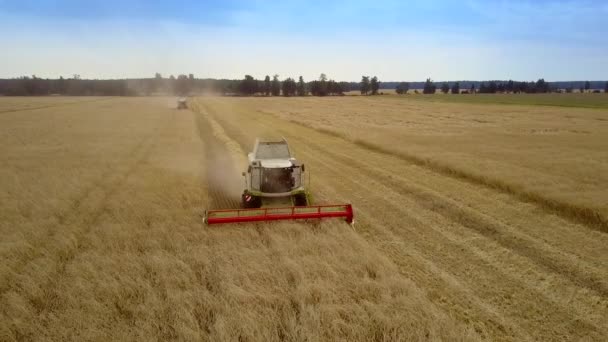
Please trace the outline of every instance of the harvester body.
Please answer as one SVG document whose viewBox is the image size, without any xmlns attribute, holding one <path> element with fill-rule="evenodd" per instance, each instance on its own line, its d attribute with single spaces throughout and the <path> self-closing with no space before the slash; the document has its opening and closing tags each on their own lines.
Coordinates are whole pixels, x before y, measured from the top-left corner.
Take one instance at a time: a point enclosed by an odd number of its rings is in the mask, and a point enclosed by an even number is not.
<svg viewBox="0 0 608 342">
<path fill-rule="evenodd" d="M 243 173 L 246 187 L 242 195 L 242 203 L 244 208 L 258 208 L 263 206 L 289 203 L 296 206 L 304 206 L 308 204 L 308 195 L 305 186 L 305 167 L 292 156 L 288 145 L 285 139 L 277 141 L 262 141 L 257 138 L 253 152 L 248 154 L 248 169 Z"/>
<path fill-rule="evenodd" d="M 177 102 L 177 109 L 186 109 L 188 108 L 187 103 L 187 99 L 185 98 L 179 98 Z"/>
<path fill-rule="evenodd" d="M 325 205 L 310 205 L 310 199 L 305 174 L 305 166 L 294 158 L 285 139 L 277 140 L 263 140 L 257 139 L 252 152 L 248 154 L 248 170 L 242 173 L 245 179 L 245 188 L 241 197 L 242 208 L 213 210 L 206 211 L 204 220 L 208 224 L 252 222 L 283 220 L 333 218 L 340 217 L 345 219 L 349 224 L 353 224 L 353 207 L 349 204 Z"/>
</svg>

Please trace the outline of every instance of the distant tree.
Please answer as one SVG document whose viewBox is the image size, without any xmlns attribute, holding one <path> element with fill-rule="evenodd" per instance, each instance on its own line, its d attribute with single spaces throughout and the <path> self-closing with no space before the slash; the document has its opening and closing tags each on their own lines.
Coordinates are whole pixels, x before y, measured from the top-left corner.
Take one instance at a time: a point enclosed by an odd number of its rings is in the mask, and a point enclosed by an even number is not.
<svg viewBox="0 0 608 342">
<path fill-rule="evenodd" d="M 335 94 L 338 90 L 337 87 L 337 83 L 333 80 L 328 80 L 326 86 L 328 96 L 329 95 Z"/>
<path fill-rule="evenodd" d="M 477 93 L 476 92 L 476 88 L 474 83 L 471 83 L 470 93 L 471 92 L 473 94 Z"/>
<path fill-rule="evenodd" d="M 565 92 L 568 93 L 572 93 L 573 91 L 573 87 L 571 86 L 569 86 L 565 88 Z"/>
<path fill-rule="evenodd" d="M 222 91 L 224 94 L 234 94 L 238 92 L 239 92 L 240 82 L 240 81 L 235 80 L 231 80 L 227 82 L 223 88 Z"/>
<path fill-rule="evenodd" d="M 494 81 L 490 81 L 487 90 L 488 93 L 492 93 L 492 94 L 497 92 L 497 83 Z"/>
<path fill-rule="evenodd" d="M 145 84 L 144 82 L 141 90 L 142 90 L 145 96 L 149 96 L 155 91 L 155 87 L 154 80 L 148 81 L 146 80 Z"/>
<path fill-rule="evenodd" d="M 343 91 L 341 92 L 351 91 L 352 88 L 351 87 L 353 83 L 349 82 L 341 81 L 343 82 L 339 82 L 340 88 Z"/>
<path fill-rule="evenodd" d="M 306 86 L 302 76 L 299 76 L 299 78 L 297 86 L 297 95 L 300 96 L 305 96 L 306 94 Z"/>
<path fill-rule="evenodd" d="M 534 87 L 535 87 L 534 83 L 520 82 L 516 82 L 515 85 L 514 84 L 517 93 L 529 93 L 535 91 L 535 89 L 532 89 L 534 85 Z"/>
<path fill-rule="evenodd" d="M 479 86 L 479 93 L 486 93 L 488 92 L 488 88 L 486 84 L 484 83 L 486 82 L 481 82 Z"/>
<path fill-rule="evenodd" d="M 451 89 L 451 93 L 454 94 L 460 94 L 460 86 L 459 82 L 455 82 L 452 86 Z"/>
<path fill-rule="evenodd" d="M 282 83 L 282 90 L 283 96 L 292 96 L 296 94 L 297 86 L 295 81 L 291 78 L 286 78 Z"/>
<path fill-rule="evenodd" d="M 243 94 L 244 95 L 252 95 L 256 93 L 258 91 L 257 86 L 257 80 L 256 80 L 250 75 L 245 75 L 244 79 L 240 82 L 239 87 L 239 93 Z"/>
<path fill-rule="evenodd" d="M 591 86 L 589 81 L 585 81 L 584 88 L 586 91 L 590 90 Z"/>
<path fill-rule="evenodd" d="M 378 91 L 380 87 L 380 83 L 377 77 L 375 76 L 371 79 L 370 83 L 371 93 L 373 95 L 378 95 Z"/>
<path fill-rule="evenodd" d="M 266 96 L 270 96 L 271 92 L 271 83 L 269 75 L 266 75 L 264 81 L 264 85 L 263 90 L 264 88 L 264 93 Z"/>
<path fill-rule="evenodd" d="M 605 84 L 605 90 L 604 88 L 605 93 L 608 93 L 608 80 Z"/>
<path fill-rule="evenodd" d="M 195 78 L 193 74 L 191 72 L 188 76 L 188 83 L 189 91 L 192 92 L 194 90 L 195 86 Z"/>
<path fill-rule="evenodd" d="M 496 87 L 497 92 L 502 93 L 504 93 L 506 88 L 506 86 L 503 82 L 499 82 L 498 84 L 497 82 L 497 89 Z"/>
<path fill-rule="evenodd" d="M 188 76 L 181 74 L 180 74 L 175 81 L 174 86 L 174 91 L 176 95 L 185 96 L 190 92 L 190 83 L 188 79 Z"/>
<path fill-rule="evenodd" d="M 362 79 L 360 83 L 361 84 L 360 91 L 362 95 L 366 95 L 369 93 L 370 89 L 370 77 L 368 76 L 362 76 Z"/>
<path fill-rule="evenodd" d="M 546 93 L 550 91 L 550 87 L 548 82 L 547 82 L 542 78 L 535 83 L 536 92 L 541 93 Z"/>
<path fill-rule="evenodd" d="M 56 92 L 60 94 L 66 94 L 66 80 L 61 75 L 57 83 L 57 90 Z"/>
<path fill-rule="evenodd" d="M 342 82 L 337 82 L 333 80 L 330 80 L 331 84 L 331 86 L 330 87 L 328 83 L 328 92 L 329 90 L 330 94 L 337 95 L 344 95 L 344 91 L 343 84 Z"/>
<path fill-rule="evenodd" d="M 273 79 L 271 85 L 271 92 L 273 96 L 280 96 L 281 86 L 279 79 L 278 80 L 279 75 L 275 74 L 273 77 Z"/>
<path fill-rule="evenodd" d="M 321 96 L 324 96 L 329 94 L 326 74 L 322 73 L 321 73 L 319 77 L 319 89 Z"/>
<path fill-rule="evenodd" d="M 445 82 L 444 82 L 441 87 L 441 91 L 445 94 L 447 94 L 450 90 L 449 84 Z"/>
<path fill-rule="evenodd" d="M 483 82 L 481 83 L 479 89 L 479 93 L 496 93 L 499 88 L 498 84 L 494 81 L 491 81 L 486 84 L 487 83 Z"/>
<path fill-rule="evenodd" d="M 163 90 L 163 81 L 162 76 L 159 72 L 155 73 L 154 82 L 154 91 L 159 92 Z"/>
<path fill-rule="evenodd" d="M 505 87 L 505 91 L 508 92 L 514 92 L 514 82 L 513 80 L 509 80 L 506 85 Z"/>
<path fill-rule="evenodd" d="M 581 85 L 579 89 L 580 94 L 581 93 L 584 93 L 584 86 Z"/>
<path fill-rule="evenodd" d="M 328 82 L 327 80 L 325 94 L 330 95 L 344 95 L 343 92 L 344 91 L 343 84 L 339 82 L 337 82 L 333 80 L 329 80 Z"/>
<path fill-rule="evenodd" d="M 343 95 L 344 89 L 342 83 L 335 82 L 334 80 L 327 80 L 327 76 L 325 74 L 321 74 L 318 80 L 312 81 L 309 85 L 310 93 L 314 96 L 339 95 Z"/>
<path fill-rule="evenodd" d="M 409 89 L 409 83 L 407 82 L 402 82 L 398 84 L 396 88 L 396 93 L 399 94 L 407 94 L 407 93 Z"/>
<path fill-rule="evenodd" d="M 432 81 L 430 78 L 427 78 L 426 82 L 425 82 L 423 90 L 423 94 L 434 94 L 436 91 L 436 86 Z"/>
<path fill-rule="evenodd" d="M 310 81 L 309 90 L 310 88 L 310 93 L 314 96 L 321 96 L 320 91 L 320 81 L 316 80 L 311 82 Z"/>
<path fill-rule="evenodd" d="M 167 92 L 174 93 L 176 92 L 176 80 L 175 76 L 171 75 L 170 76 L 168 82 Z"/>
</svg>

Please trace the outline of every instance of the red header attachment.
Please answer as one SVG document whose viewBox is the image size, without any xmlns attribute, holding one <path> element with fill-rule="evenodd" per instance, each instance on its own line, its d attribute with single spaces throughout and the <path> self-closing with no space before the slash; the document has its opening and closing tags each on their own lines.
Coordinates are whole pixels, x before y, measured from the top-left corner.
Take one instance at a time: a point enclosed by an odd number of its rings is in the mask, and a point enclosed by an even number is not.
<svg viewBox="0 0 608 342">
<path fill-rule="evenodd" d="M 214 210 L 207 211 L 204 220 L 205 223 L 209 225 L 213 224 L 228 223 L 253 222 L 281 220 L 308 219 L 333 218 L 344 217 L 347 223 L 352 224 L 354 217 L 353 209 L 351 204 L 343 204 L 339 205 L 300 206 L 296 207 L 268 208 L 242 209 Z"/>
</svg>

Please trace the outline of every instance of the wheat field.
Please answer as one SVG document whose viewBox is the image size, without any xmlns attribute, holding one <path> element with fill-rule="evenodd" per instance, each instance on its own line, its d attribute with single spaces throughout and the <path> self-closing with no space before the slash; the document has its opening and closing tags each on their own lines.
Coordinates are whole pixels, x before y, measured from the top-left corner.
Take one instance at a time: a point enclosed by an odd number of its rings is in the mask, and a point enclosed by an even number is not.
<svg viewBox="0 0 608 342">
<path fill-rule="evenodd" d="M 189 99 L 191 110 L 176 110 L 173 98 L 0 98 L 0 341 L 56 340 L 317 341 L 505 340 L 570 340 L 599 341 L 608 339 L 608 238 L 605 224 L 608 213 L 608 112 L 596 109 L 439 103 L 367 97 L 315 98 L 249 98 L 203 97 Z M 354 228 L 339 220 L 247 224 L 206 227 L 201 220 L 205 209 L 238 205 L 246 154 L 257 136 L 286 136 L 297 158 L 306 162 L 316 203 L 352 202 L 357 219 Z"/>
</svg>

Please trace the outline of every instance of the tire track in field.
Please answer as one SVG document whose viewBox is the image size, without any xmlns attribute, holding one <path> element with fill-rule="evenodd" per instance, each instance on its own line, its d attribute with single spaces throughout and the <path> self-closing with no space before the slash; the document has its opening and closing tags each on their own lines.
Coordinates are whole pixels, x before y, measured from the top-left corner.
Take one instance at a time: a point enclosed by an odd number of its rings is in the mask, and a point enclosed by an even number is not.
<svg viewBox="0 0 608 342">
<path fill-rule="evenodd" d="M 205 150 L 206 160 L 205 165 L 206 171 L 208 195 L 209 197 L 207 202 L 210 209 L 229 209 L 240 208 L 240 195 L 237 188 L 238 184 L 242 184 L 243 180 L 238 178 L 232 177 L 236 169 L 229 151 L 225 145 L 216 137 L 212 134 L 213 130 L 208 118 L 204 114 L 200 112 L 200 108 L 195 105 L 193 109 L 196 119 L 197 127 L 199 136 L 203 142 Z"/>
<path fill-rule="evenodd" d="M 14 283 L 15 278 L 36 259 L 44 256 L 48 247 L 56 242 L 55 236 L 70 233 L 61 229 L 77 223 L 81 226 L 87 226 L 86 230 L 91 229 L 90 225 L 94 223 L 99 217 L 103 211 L 105 205 L 110 197 L 143 160 L 147 158 L 153 145 L 151 143 L 160 130 L 168 125 L 160 125 L 160 128 L 156 130 L 154 134 L 141 140 L 124 159 L 126 161 L 136 160 L 121 174 L 116 177 L 116 169 L 110 168 L 104 171 L 100 176 L 97 181 L 84 189 L 72 202 L 71 210 L 54 214 L 58 223 L 47 227 L 47 230 L 43 237 L 36 242 L 32 248 L 34 252 L 26 258 L 18 260 L 17 264 L 11 267 L 13 276 L 6 279 L 0 286 L 0 296 L 14 286 L 17 287 Z M 103 192 L 102 198 L 95 206 L 93 210 L 87 213 L 82 212 L 87 210 L 86 206 L 88 201 L 92 200 L 96 191 Z M 70 252 L 62 252 L 60 251 L 51 255 L 60 254 L 60 260 L 67 260 L 72 258 Z M 87 214 L 91 218 L 81 223 L 77 220 Z M 112 181 L 108 184 L 107 180 L 110 176 L 114 176 Z M 78 231 L 74 234 L 78 236 L 83 233 Z"/>
<path fill-rule="evenodd" d="M 467 287 L 473 289 L 477 287 L 481 292 L 485 292 L 486 300 L 495 294 L 506 291 L 513 293 L 521 292 L 529 299 L 520 303 L 527 303 L 520 308 L 514 307 L 511 310 L 511 314 L 517 314 L 517 312 L 525 312 L 525 309 L 536 310 L 533 308 L 537 305 L 548 311 L 541 314 L 546 318 L 553 322 L 565 322 L 568 326 L 566 331 L 562 330 L 562 333 L 583 337 L 584 331 L 588 332 L 595 331 L 596 335 L 600 334 L 597 327 L 593 323 L 578 319 L 574 321 L 570 309 L 577 313 L 578 317 L 581 311 L 577 308 L 567 309 L 564 305 L 564 303 L 552 302 L 544 298 L 544 294 L 539 286 L 531 292 L 527 284 L 517 281 L 519 285 L 511 284 L 503 284 L 499 281 L 495 284 L 496 289 L 485 290 L 471 283 L 471 279 L 467 279 L 464 284 L 469 283 Z M 435 260 L 443 265 L 450 264 L 453 269 L 459 269 L 466 268 L 470 260 L 467 257 L 475 259 L 484 258 L 488 258 L 478 253 L 484 252 L 483 250 L 471 251 L 466 251 L 462 248 L 472 248 L 469 246 L 458 243 L 458 236 L 450 236 L 433 226 L 429 226 L 427 232 L 423 234 L 416 230 L 408 229 L 408 240 L 405 240 L 400 236 L 403 232 L 397 228 L 388 228 L 388 230 L 400 235 L 392 235 L 392 240 L 396 237 L 403 243 L 412 244 L 408 241 L 410 236 L 415 236 L 414 241 L 424 241 L 429 239 L 426 235 L 432 233 L 437 236 L 438 241 L 448 239 L 451 250 L 456 250 L 463 249 L 459 258 L 461 261 L 457 262 L 451 261 L 442 256 L 444 252 L 431 244 L 426 246 L 430 251 L 436 250 L 437 256 L 432 256 L 429 261 L 428 256 L 420 256 L 416 262 L 420 263 L 420 257 L 422 261 L 434 263 L 430 260 Z M 371 197 L 367 203 L 372 206 L 385 202 L 383 206 L 391 209 L 385 213 L 387 222 L 411 221 L 413 218 L 410 211 L 403 207 L 392 202 L 386 202 L 385 196 L 388 196 L 391 192 L 396 193 L 391 189 L 394 185 L 402 182 L 393 180 L 389 187 L 385 187 L 384 182 L 391 179 L 382 173 L 382 183 L 373 182 L 359 183 L 355 177 L 349 177 L 349 175 L 335 179 L 333 183 L 340 183 L 347 187 L 346 191 L 355 192 L 347 184 L 354 181 L 357 185 L 356 189 L 363 189 L 366 197 Z M 313 139 L 304 140 L 288 135 L 294 142 L 298 142 L 307 147 L 311 156 L 323 163 L 326 168 L 335 172 L 335 174 L 340 174 L 343 169 L 340 165 L 348 165 L 349 169 L 365 170 L 364 174 L 366 175 L 367 179 L 378 179 L 378 169 L 371 170 L 364 164 L 360 165 L 356 163 L 356 160 L 349 157 L 336 160 L 337 155 L 333 155 L 327 156 L 328 152 L 326 147 L 314 144 L 310 141 Z M 475 225 L 480 224 L 483 226 L 487 223 L 475 221 L 480 218 L 473 216 L 474 221 L 470 221 L 469 212 L 465 211 L 454 211 L 453 203 L 448 203 L 448 210 L 444 210 L 445 198 L 436 199 L 434 194 L 422 191 L 421 195 L 419 189 L 413 189 L 419 192 L 419 195 L 426 196 L 426 198 L 418 198 L 414 197 L 416 202 L 423 201 L 422 209 L 430 211 L 440 211 L 441 216 L 450 221 L 454 219 L 454 215 L 463 216 L 464 221 L 460 225 L 467 229 L 471 229 L 471 227 L 467 227 L 467 223 Z M 483 261 L 491 263 L 486 266 L 480 265 L 475 267 L 483 267 L 477 272 L 486 275 L 490 275 L 498 277 L 502 273 L 499 262 L 491 259 Z M 408 263 L 398 262 L 401 260 L 413 259 L 402 251 L 389 245 L 388 248 L 396 255 L 390 258 L 403 267 L 409 267 Z M 460 306 L 464 308 L 462 311 L 467 312 L 467 302 L 468 298 L 463 303 L 461 299 L 456 299 L 455 303 L 461 302 Z M 428 280 L 429 274 L 420 274 L 414 277 L 419 280 Z M 411 189 L 407 192 L 403 192 L 402 188 L 399 192 L 401 197 L 406 196 L 410 196 Z M 503 334 L 504 327 L 497 326 L 495 328 L 499 335 Z M 382 191 L 384 186 L 384 196 L 369 196 Z M 557 270 L 561 276 L 568 275 L 568 270 L 563 271 Z M 457 278 L 459 277 L 458 272 L 454 273 L 454 270 L 449 270 L 448 274 L 452 273 Z M 426 222 L 418 221 L 417 225 L 427 226 Z M 496 311 L 498 307 L 489 307 L 487 311 Z M 433 272 L 441 274 L 446 273 L 446 269 Z M 263 123 L 255 122 L 259 125 L 268 125 L 268 121 Z M 491 233 L 489 236 L 480 235 L 492 240 Z M 508 251 L 513 245 L 505 247 Z M 477 291 L 468 296 L 475 296 Z M 518 238 L 514 238 L 513 242 L 516 243 Z M 454 282 L 447 277 L 446 281 Z M 237 138 L 237 142 L 244 139 Z M 481 305 L 486 303 L 478 303 L 477 306 Z M 514 286 L 519 287 L 519 290 L 513 287 Z M 542 291 L 535 294 L 534 291 Z M 406 274 L 411 271 L 405 270 Z M 483 316 L 479 319 L 484 321 Z M 273 127 L 280 127 L 278 124 Z M 344 178 L 349 178 L 345 182 Z M 498 229 L 505 228 L 499 226 Z M 503 277 L 508 275 L 503 273 Z M 551 329 L 550 326 L 545 329 Z M 455 207 L 460 210 L 462 208 Z M 483 269 L 492 267 L 486 270 Z"/>
</svg>

